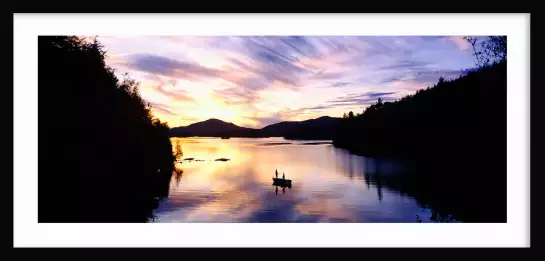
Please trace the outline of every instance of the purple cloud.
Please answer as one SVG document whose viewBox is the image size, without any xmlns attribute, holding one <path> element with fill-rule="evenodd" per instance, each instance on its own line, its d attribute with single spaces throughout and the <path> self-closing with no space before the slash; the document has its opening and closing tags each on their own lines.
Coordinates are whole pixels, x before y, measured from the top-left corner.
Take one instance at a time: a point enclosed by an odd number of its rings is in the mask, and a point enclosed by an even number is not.
<svg viewBox="0 0 545 261">
<path fill-rule="evenodd" d="M 274 88 L 288 88 L 306 98 L 300 103 L 286 104 L 279 102 L 279 111 L 268 117 L 250 117 L 261 124 L 280 119 L 288 119 L 315 112 L 326 114 L 330 109 L 363 107 L 375 102 L 380 96 L 384 101 L 394 100 L 400 95 L 435 84 L 439 78 L 452 79 L 464 74 L 463 69 L 474 68 L 474 58 L 459 37 L 438 36 L 241 36 L 199 37 L 195 36 L 168 36 L 164 37 L 145 37 L 142 46 L 122 39 L 114 49 L 118 50 L 111 62 L 118 67 L 124 67 L 145 75 L 154 75 L 152 88 L 161 94 L 172 98 L 173 102 L 191 103 L 194 99 L 175 87 L 185 81 L 199 82 L 209 88 L 215 98 L 229 106 L 240 108 L 245 107 L 244 115 L 269 115 L 269 111 L 261 111 L 252 104 L 258 104 L 262 98 L 274 92 Z M 170 108 L 160 105 L 156 109 L 168 114 Z M 114 38 L 107 41 L 110 45 L 116 43 Z"/>
<path fill-rule="evenodd" d="M 337 79 L 341 79 L 345 74 L 341 72 L 324 72 L 324 70 L 321 70 L 321 71 L 313 75 L 314 80 L 315 79 L 322 80 Z"/>
<path fill-rule="evenodd" d="M 337 82 L 331 85 L 329 86 L 332 87 L 343 87 L 350 84 L 349 82 Z"/>
<path fill-rule="evenodd" d="M 213 69 L 204 67 L 197 64 L 187 62 L 183 62 L 166 57 L 158 56 L 150 54 L 135 54 L 130 57 L 127 66 L 134 69 L 154 74 L 184 79 L 197 79 L 205 77 L 216 77 L 219 75 L 220 71 Z"/>
<path fill-rule="evenodd" d="M 328 105 L 349 105 L 347 104 L 353 105 L 357 104 L 366 105 L 370 103 L 373 103 L 377 101 L 379 97 L 386 101 L 392 101 L 397 99 L 390 96 L 397 92 L 366 92 L 364 93 L 359 93 L 351 94 L 336 98 L 328 101 Z"/>
<path fill-rule="evenodd" d="M 396 73 L 392 73 L 391 77 L 383 79 L 380 83 L 408 82 L 423 85 L 432 85 L 436 83 L 440 77 L 447 79 L 452 79 L 460 76 L 465 73 L 461 70 L 413 70 L 411 71 L 401 71 Z"/>
<path fill-rule="evenodd" d="M 174 89 L 177 82 L 175 79 L 169 79 L 165 80 L 160 77 L 150 73 L 148 73 L 147 76 L 148 79 L 155 83 L 152 88 L 158 92 L 170 98 L 176 102 L 193 102 L 195 101 L 192 97 L 188 96 L 186 91 L 178 89 Z"/>
<path fill-rule="evenodd" d="M 214 94 L 215 96 L 223 99 L 227 105 L 238 105 L 251 104 L 259 99 L 258 98 L 255 92 L 250 92 L 246 91 L 243 87 L 233 87 L 231 88 L 218 90 L 214 90 Z"/>
<path fill-rule="evenodd" d="M 178 115 L 170 109 L 167 105 L 154 102 L 150 102 L 150 103 L 152 110 L 156 110 L 162 113 L 173 116 L 174 116 Z"/>
</svg>

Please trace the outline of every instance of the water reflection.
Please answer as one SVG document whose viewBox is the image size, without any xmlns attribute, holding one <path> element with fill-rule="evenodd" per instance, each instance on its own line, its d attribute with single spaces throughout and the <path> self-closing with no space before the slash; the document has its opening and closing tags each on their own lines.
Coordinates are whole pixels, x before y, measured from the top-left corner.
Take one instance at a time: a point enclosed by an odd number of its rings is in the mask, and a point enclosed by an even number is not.
<svg viewBox="0 0 545 261">
<path fill-rule="evenodd" d="M 369 159 L 351 154 L 342 149 L 338 149 L 329 144 L 309 144 L 318 141 L 305 141 L 306 145 L 296 141 L 289 141 L 290 144 L 278 145 L 287 142 L 281 138 L 255 139 L 186 138 L 173 140 L 179 141 L 184 157 L 197 159 L 188 164 L 184 161 L 176 164 L 175 178 L 172 179 L 168 199 L 163 201 L 155 212 L 159 222 L 420 222 L 437 222 L 433 219 L 425 218 L 434 216 L 433 212 L 427 205 L 419 203 L 417 199 L 403 183 L 403 177 L 410 175 L 410 168 L 398 162 Z M 285 173 L 285 181 L 279 174 L 279 179 L 275 179 L 275 169 Z M 219 158 L 230 159 L 227 161 L 214 161 Z M 266 146 L 265 143 L 273 143 L 275 146 Z M 271 175 L 273 180 L 271 189 Z"/>
<path fill-rule="evenodd" d="M 176 184 L 177 188 L 178 187 L 181 180 L 181 178 L 183 174 L 183 170 L 180 165 L 182 164 L 180 163 L 176 163 L 174 169 L 174 176 Z"/>
</svg>

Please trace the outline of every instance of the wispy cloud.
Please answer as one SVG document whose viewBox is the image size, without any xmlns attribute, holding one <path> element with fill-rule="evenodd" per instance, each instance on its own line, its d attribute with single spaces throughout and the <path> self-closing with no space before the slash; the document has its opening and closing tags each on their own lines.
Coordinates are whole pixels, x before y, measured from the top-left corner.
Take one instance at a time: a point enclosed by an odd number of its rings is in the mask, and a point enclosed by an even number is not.
<svg viewBox="0 0 545 261">
<path fill-rule="evenodd" d="M 176 88 L 177 83 L 176 79 L 171 78 L 169 79 L 164 79 L 163 77 L 156 75 L 152 73 L 147 73 L 145 78 L 151 82 L 150 88 L 154 89 L 158 93 L 170 98 L 174 102 L 193 102 L 196 100 L 189 96 L 186 91 Z"/>
<path fill-rule="evenodd" d="M 136 76 L 138 81 L 145 78 L 148 91 L 143 92 L 143 98 L 157 105 L 155 110 L 169 121 L 171 126 L 190 124 L 189 118 L 199 120 L 224 117 L 235 124 L 257 127 L 282 120 L 301 120 L 325 115 L 341 116 L 343 110 L 350 108 L 363 108 L 375 102 L 378 97 L 388 101 L 436 83 L 439 77 L 452 78 L 462 75 L 462 69 L 473 68 L 474 60 L 466 42 L 460 36 L 379 36 L 217 36 L 144 36 L 140 37 L 108 37 L 105 41 L 106 50 L 110 50 L 108 64 Z"/>
<path fill-rule="evenodd" d="M 385 66 L 380 67 L 379 69 L 382 70 L 424 70 L 429 64 L 429 62 L 415 61 L 407 60 L 404 60 L 400 61 L 396 61 L 395 63 Z"/>
<path fill-rule="evenodd" d="M 152 110 L 155 110 L 159 112 L 168 115 L 175 116 L 178 115 L 174 112 L 173 112 L 171 108 L 170 108 L 166 105 L 154 102 L 150 102 L 150 103 Z"/>
<path fill-rule="evenodd" d="M 221 99 L 228 105 L 240 105 L 251 104 L 258 99 L 255 92 L 248 92 L 245 88 L 236 86 L 238 87 L 227 88 L 227 89 L 214 90 L 214 95 L 220 99 Z"/>
<path fill-rule="evenodd" d="M 405 84 L 409 84 L 416 85 L 423 88 L 427 85 L 432 85 L 438 81 L 440 77 L 447 79 L 452 79 L 457 77 L 463 74 L 463 70 L 413 70 L 411 71 L 401 71 L 391 74 L 392 76 L 388 78 L 383 79 L 382 83 L 398 86 Z"/>
<path fill-rule="evenodd" d="M 343 87 L 351 83 L 347 82 L 335 82 L 337 83 L 333 83 L 333 84 L 329 86 L 332 87 Z"/>
<path fill-rule="evenodd" d="M 379 97 L 386 101 L 391 101 L 397 99 L 391 96 L 397 92 L 366 92 L 364 93 L 356 93 L 347 95 L 340 97 L 327 101 L 330 106 L 347 105 L 368 105 L 377 101 Z"/>
<path fill-rule="evenodd" d="M 337 79 L 342 78 L 344 74 L 341 72 L 324 72 L 324 70 L 322 70 L 318 73 L 313 75 L 313 78 L 316 79 L 322 80 Z"/>
<path fill-rule="evenodd" d="M 155 74 L 183 79 L 194 80 L 199 80 L 205 77 L 214 77 L 219 75 L 219 71 L 201 66 L 200 65 L 188 62 L 183 62 L 166 57 L 158 56 L 150 54 L 137 54 L 130 56 L 127 62 L 127 66 L 133 69 Z"/>
<path fill-rule="evenodd" d="M 393 101 L 397 98 L 392 96 L 397 92 L 366 92 L 364 93 L 353 93 L 337 97 L 329 100 L 322 104 L 315 106 L 301 108 L 298 112 L 305 112 L 320 111 L 337 108 L 346 109 L 350 109 L 354 107 L 354 106 L 359 107 L 362 109 L 366 106 L 376 103 L 379 97 L 385 101 Z"/>
</svg>

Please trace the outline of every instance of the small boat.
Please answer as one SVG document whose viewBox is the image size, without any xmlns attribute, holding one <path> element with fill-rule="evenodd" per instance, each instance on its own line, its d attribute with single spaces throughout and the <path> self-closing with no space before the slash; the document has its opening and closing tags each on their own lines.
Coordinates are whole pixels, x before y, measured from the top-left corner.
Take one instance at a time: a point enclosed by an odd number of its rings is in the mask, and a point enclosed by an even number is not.
<svg viewBox="0 0 545 261">
<path fill-rule="evenodd" d="M 291 188 L 292 184 L 292 180 L 279 178 L 273 178 L 273 185 L 276 186 L 286 187 Z"/>
</svg>

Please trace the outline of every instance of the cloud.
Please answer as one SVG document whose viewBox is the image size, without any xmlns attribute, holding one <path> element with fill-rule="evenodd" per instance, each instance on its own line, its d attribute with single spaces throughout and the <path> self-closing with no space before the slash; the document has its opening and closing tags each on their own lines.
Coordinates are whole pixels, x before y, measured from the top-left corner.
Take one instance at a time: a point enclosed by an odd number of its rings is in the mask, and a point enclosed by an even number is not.
<svg viewBox="0 0 545 261">
<path fill-rule="evenodd" d="M 285 110 L 278 113 L 284 117 L 278 117 L 281 119 L 289 119 L 295 116 L 307 114 L 308 115 L 312 115 L 315 113 L 322 113 L 325 111 L 333 109 L 354 110 L 359 110 L 372 104 L 376 103 L 379 97 L 385 101 L 394 101 L 398 99 L 392 95 L 397 94 L 397 91 L 393 92 L 371 92 L 353 93 L 336 97 L 337 98 L 330 99 L 321 104 L 314 106 L 309 106 L 296 109 Z"/>
<path fill-rule="evenodd" d="M 193 102 L 195 101 L 192 97 L 188 96 L 187 92 L 183 90 L 179 89 L 174 89 L 177 83 L 176 79 L 163 79 L 163 78 L 153 74 L 147 74 L 146 77 L 154 83 L 151 86 L 154 90 L 161 94 L 170 98 L 175 102 Z"/>
<path fill-rule="evenodd" d="M 423 83 L 425 84 L 436 83 L 440 77 L 442 77 L 446 79 L 452 79 L 460 76 L 464 73 L 463 72 L 462 70 L 437 70 L 433 71 L 420 71 L 415 73 L 414 76 L 413 81 Z"/>
<path fill-rule="evenodd" d="M 348 82 L 337 82 L 329 86 L 332 87 L 343 87 L 351 83 Z"/>
<path fill-rule="evenodd" d="M 219 75 L 220 71 L 213 69 L 204 67 L 194 63 L 180 61 L 166 57 L 158 56 L 151 54 L 136 54 L 129 57 L 127 64 L 128 67 L 138 70 L 150 73 L 155 74 L 189 80 L 197 80 L 208 77 L 215 77 Z"/>
<path fill-rule="evenodd" d="M 234 64 L 248 71 L 261 76 L 269 82 L 278 81 L 288 85 L 292 85 L 296 86 L 302 84 L 302 81 L 314 73 L 311 68 L 300 62 L 305 59 L 318 59 L 326 53 L 319 49 L 316 41 L 321 38 L 312 37 L 294 36 L 255 37 L 238 37 L 237 40 L 245 47 L 241 50 L 251 62 L 251 68 L 244 66 L 236 59 L 232 59 Z"/>
<path fill-rule="evenodd" d="M 298 36 L 259 36 L 243 37 L 242 39 L 247 47 L 251 48 L 250 52 L 254 54 L 261 52 L 267 52 L 284 60 L 294 62 L 301 57 L 308 57 L 317 56 L 321 54 L 313 42 L 314 37 Z"/>
<path fill-rule="evenodd" d="M 391 65 L 385 66 L 380 67 L 379 70 L 425 70 L 426 68 L 430 63 L 428 62 L 417 61 L 411 60 L 403 60 L 401 61 L 397 61 Z"/>
<path fill-rule="evenodd" d="M 331 101 L 332 105 L 366 105 L 374 103 L 379 99 L 377 98 L 369 97 L 367 98 L 352 98 L 343 100 Z M 388 101 L 392 101 L 396 100 L 396 98 L 392 97 L 381 97 L 382 100 Z"/>
<path fill-rule="evenodd" d="M 300 110 L 307 111 L 319 111 L 336 107 L 338 106 L 330 104 L 328 105 L 322 105 L 310 107 L 303 108 Z"/>
<path fill-rule="evenodd" d="M 268 83 L 278 81 L 295 87 L 300 84 L 300 77 L 311 72 L 302 67 L 297 64 L 297 58 L 287 50 L 293 50 L 296 45 L 302 50 L 312 50 L 312 48 L 304 47 L 303 40 L 284 39 L 280 38 L 254 37 L 245 37 L 241 39 L 245 47 L 246 57 L 251 63 L 244 62 L 234 58 L 229 59 L 237 70 L 241 70 Z M 286 43 L 294 45 L 286 48 Z"/>
<path fill-rule="evenodd" d="M 451 36 L 447 38 L 447 39 L 454 43 L 459 49 L 459 50 L 463 51 L 467 50 L 472 47 L 471 46 L 462 36 Z"/>
<path fill-rule="evenodd" d="M 397 92 L 369 92 L 365 94 L 365 96 L 372 97 L 388 96 L 389 95 L 395 94 Z"/>
<path fill-rule="evenodd" d="M 178 102 L 193 102 L 196 100 L 195 99 L 189 96 L 188 96 L 186 92 L 182 90 L 180 90 L 173 92 L 166 91 L 161 85 L 157 85 L 156 88 L 159 92 L 164 94 L 167 96 L 171 97 L 173 101 Z"/>
<path fill-rule="evenodd" d="M 374 102 L 379 97 L 387 100 L 436 83 L 439 77 L 454 78 L 462 74 L 460 69 L 474 67 L 474 58 L 466 50 L 468 43 L 456 36 L 254 36 L 148 36 L 125 38 L 121 37 L 108 39 L 106 48 L 114 50 L 107 62 L 117 68 L 127 68 L 131 75 L 152 75 L 157 78 L 149 77 L 153 82 L 146 85 L 154 91 L 145 92 L 144 98 L 172 107 L 160 107 L 164 113 L 173 112 L 171 108 L 178 107 L 170 104 L 182 104 L 187 115 L 192 115 L 199 111 L 217 112 L 217 102 L 242 110 L 236 118 L 244 122 L 268 123 L 277 120 L 302 119 L 330 113 L 341 108 L 363 106 Z M 197 97 L 212 97 L 214 103 L 196 103 L 188 93 Z M 353 92 L 352 96 L 346 97 L 346 90 Z M 193 92 L 192 88 L 200 88 Z"/>
<path fill-rule="evenodd" d="M 363 93 L 354 93 L 341 96 L 329 100 L 324 103 L 317 106 L 307 107 L 299 109 L 300 112 L 319 111 L 326 110 L 334 108 L 346 108 L 350 106 L 352 109 L 352 105 L 365 106 L 373 104 L 377 101 L 379 97 L 385 101 L 394 101 L 398 99 L 392 96 L 398 92 L 365 92 Z"/>
<path fill-rule="evenodd" d="M 217 41 L 217 37 L 207 36 L 187 36 L 183 35 L 181 36 L 159 36 L 159 38 L 176 43 L 191 44 L 196 44 L 200 45 L 205 44 L 212 44 Z"/>
<path fill-rule="evenodd" d="M 396 85 L 403 85 L 400 83 L 406 83 L 410 85 L 415 85 L 420 86 L 421 89 L 427 86 L 431 86 L 438 82 L 439 78 L 442 77 L 448 80 L 456 78 L 463 74 L 463 70 L 437 70 L 435 71 L 420 71 L 410 72 L 399 76 L 395 76 L 386 82 Z"/>
<path fill-rule="evenodd" d="M 158 111 L 167 115 L 175 116 L 178 114 L 174 112 L 173 113 L 172 109 L 167 106 L 167 105 L 154 102 L 149 102 L 152 108 L 152 110 L 154 110 Z"/>
<path fill-rule="evenodd" d="M 256 92 L 249 91 L 241 86 L 235 86 L 237 87 L 232 87 L 224 89 L 214 90 L 213 93 L 214 96 L 220 99 L 222 99 L 228 104 L 234 105 L 243 104 L 249 104 L 254 102 L 258 100 L 258 96 Z"/>
<path fill-rule="evenodd" d="M 353 93 L 338 97 L 329 101 L 336 101 L 349 99 L 360 98 L 370 97 L 371 98 L 375 98 L 383 96 L 390 96 L 396 93 L 397 92 L 366 92 L 362 93 Z"/>
<path fill-rule="evenodd" d="M 300 85 L 300 78 L 298 74 L 302 70 L 291 65 L 287 64 L 280 66 L 272 66 L 269 64 L 263 64 L 257 63 L 251 64 L 232 58 L 229 59 L 232 64 L 228 71 L 221 75 L 221 78 L 225 80 L 233 83 L 241 87 L 248 89 L 248 91 L 255 91 L 265 89 L 271 87 L 274 82 L 279 82 L 285 85 L 285 87 L 292 89 L 297 89 Z M 272 62 L 276 64 L 280 62 Z"/>
<path fill-rule="evenodd" d="M 321 70 L 320 72 L 313 75 L 314 80 L 315 79 L 324 80 L 334 79 L 338 79 L 342 78 L 345 74 L 341 72 L 324 72 L 324 70 Z"/>
</svg>

